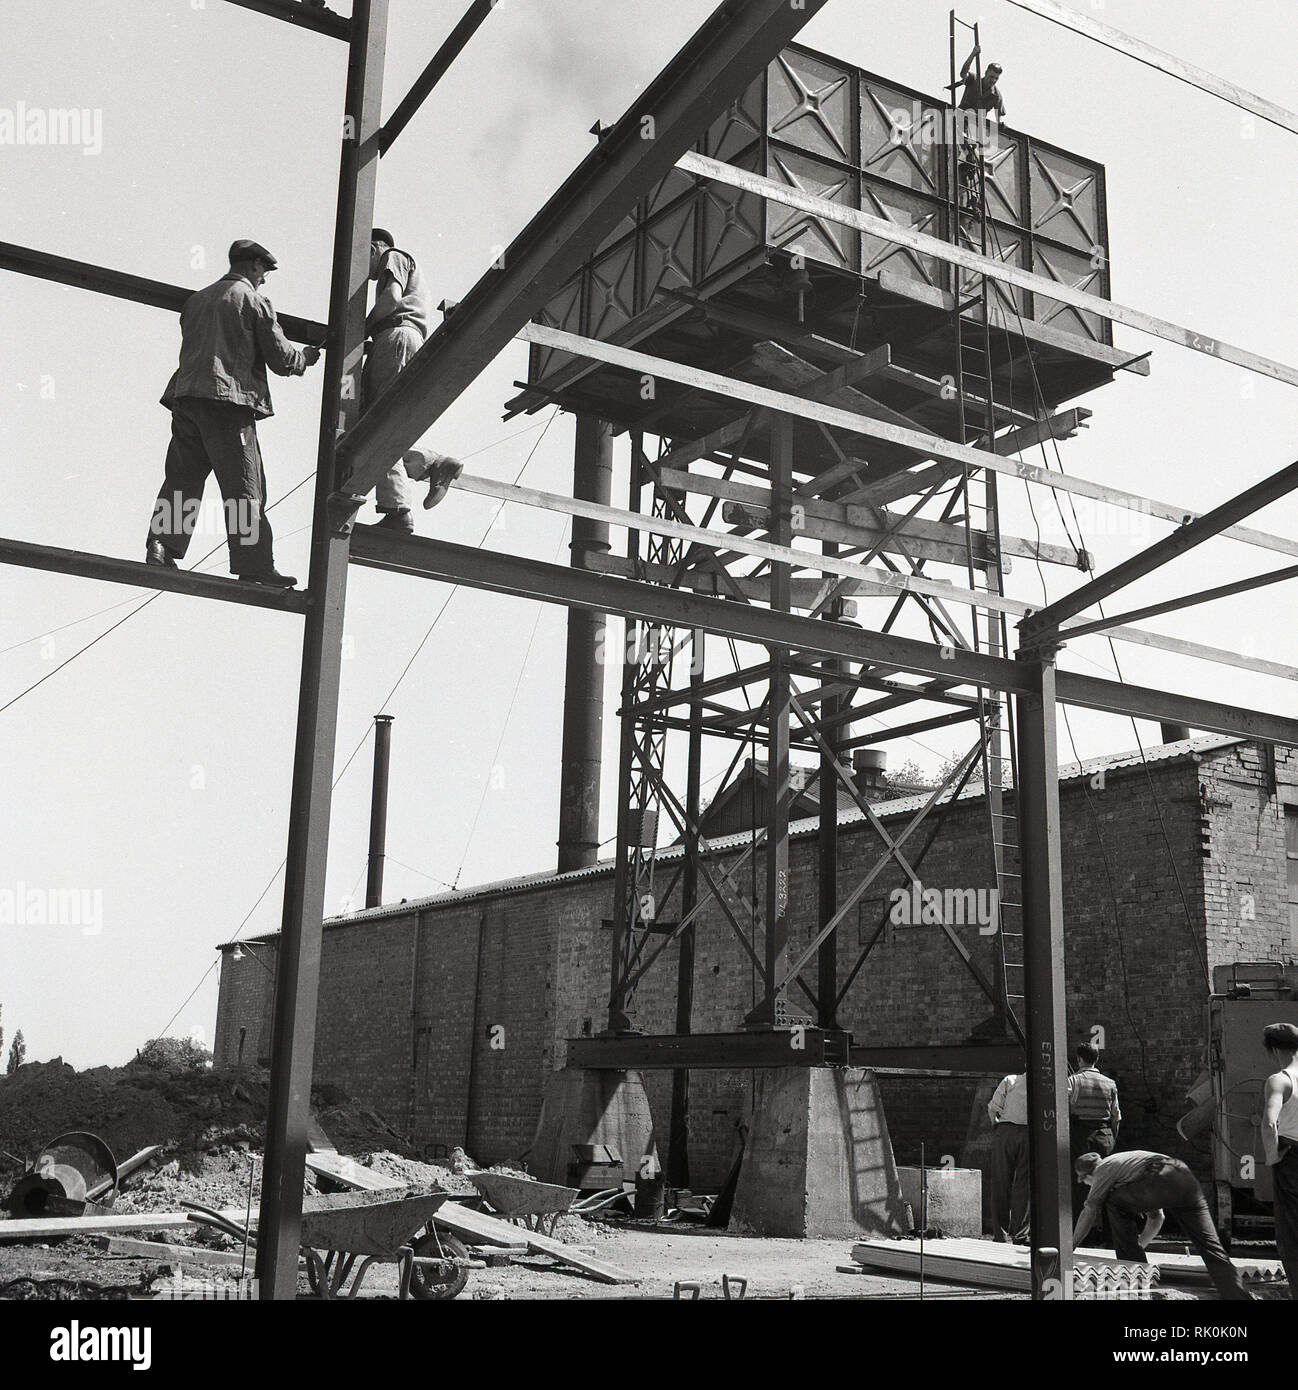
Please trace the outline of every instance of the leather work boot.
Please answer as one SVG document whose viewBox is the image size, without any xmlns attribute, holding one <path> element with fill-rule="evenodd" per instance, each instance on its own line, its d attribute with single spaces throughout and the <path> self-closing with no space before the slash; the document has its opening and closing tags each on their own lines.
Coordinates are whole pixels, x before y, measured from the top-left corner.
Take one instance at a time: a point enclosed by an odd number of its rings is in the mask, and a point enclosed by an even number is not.
<svg viewBox="0 0 1298 1390">
<path fill-rule="evenodd" d="M 413 534 L 415 530 L 413 519 L 409 510 L 405 508 L 385 512 L 377 524 L 378 528 L 391 530 L 406 534 Z"/>
<path fill-rule="evenodd" d="M 156 538 L 150 538 L 146 544 L 146 550 L 145 561 L 147 565 L 172 569 L 178 569 L 179 567 L 174 557 L 166 548 L 162 541 Z"/>
<path fill-rule="evenodd" d="M 237 576 L 241 581 L 267 587 L 282 589 L 292 589 L 296 587 L 298 580 L 294 577 L 281 574 L 272 568 L 269 570 L 244 573 Z"/>
<path fill-rule="evenodd" d="M 423 503 L 424 509 L 431 509 L 444 499 L 453 483 L 461 476 L 464 470 L 463 462 L 448 458 L 438 463 L 428 475 L 429 491 Z"/>
</svg>

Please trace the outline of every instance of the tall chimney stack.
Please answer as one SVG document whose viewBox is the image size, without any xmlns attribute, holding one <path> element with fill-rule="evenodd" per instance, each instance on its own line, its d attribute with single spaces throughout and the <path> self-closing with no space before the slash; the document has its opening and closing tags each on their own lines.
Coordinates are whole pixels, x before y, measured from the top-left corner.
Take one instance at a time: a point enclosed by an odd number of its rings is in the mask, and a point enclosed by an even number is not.
<svg viewBox="0 0 1298 1390">
<path fill-rule="evenodd" d="M 605 614 L 569 609 L 561 761 L 561 787 L 557 868 L 560 873 L 594 864 L 598 856 L 603 714 L 604 674 L 600 661 L 607 621 Z M 576 420 L 573 497 L 609 506 L 612 493 L 612 434 L 606 421 L 580 413 Z M 574 516 L 572 523 L 571 566 L 582 569 L 586 553 L 610 550 L 608 524 Z"/>
</svg>

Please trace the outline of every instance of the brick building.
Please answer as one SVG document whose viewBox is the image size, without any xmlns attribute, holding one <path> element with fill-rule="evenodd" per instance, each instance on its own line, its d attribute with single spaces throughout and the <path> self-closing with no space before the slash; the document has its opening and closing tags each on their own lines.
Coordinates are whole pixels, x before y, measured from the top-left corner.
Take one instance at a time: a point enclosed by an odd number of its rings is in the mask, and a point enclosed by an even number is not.
<svg viewBox="0 0 1298 1390">
<path fill-rule="evenodd" d="M 1208 970 L 1227 962 L 1292 961 L 1298 953 L 1298 751 L 1208 737 L 1063 769 L 1061 778 L 1069 1030 L 1075 1038 L 1103 1029 L 1106 1068 L 1119 1082 L 1124 1111 L 1123 1146 L 1156 1148 L 1184 1158 L 1207 1176 L 1207 1150 L 1193 1150 L 1175 1133 L 1188 1089 L 1204 1064 Z M 566 1039 L 602 1029 L 606 1004 L 613 866 L 610 862 L 561 875 L 541 874 L 331 919 L 325 923 L 315 1074 L 373 1105 L 430 1152 L 461 1143 L 482 1164 L 520 1157 L 531 1145 L 548 1074 L 565 1063 Z M 840 979 L 854 966 L 863 944 L 885 924 L 840 1013 L 859 1044 L 875 1046 L 960 1044 L 987 1028 L 990 1003 L 938 927 L 887 922 L 890 893 L 904 881 L 895 866 L 876 880 L 839 937 Z M 274 935 L 223 951 L 214 1054 L 220 1067 L 269 1057 Z M 886 1083 L 887 1117 L 899 1162 L 948 1153 L 962 1161 L 980 1088 L 972 1080 Z M 720 912 L 711 905 L 698 918 L 694 1032 L 732 1031 L 754 1002 L 752 966 Z M 691 1077 L 690 1179 L 705 1190 L 723 1177 L 750 1104 L 750 1072 L 699 1071 Z M 975 788 L 949 806 L 922 869 L 925 886 L 965 888 L 994 885 L 982 798 Z M 791 826 L 790 867 L 793 942 L 815 934 L 818 823 L 804 820 Z M 634 1020 L 645 1032 L 670 1032 L 675 1019 L 675 946 L 640 982 Z M 857 809 L 840 814 L 839 889 L 845 897 L 879 853 L 879 841 Z M 651 1071 L 645 1078 L 664 1147 L 671 1074 Z M 989 976 L 997 947 L 975 924 L 955 930 Z M 741 856 L 751 837 L 741 832 L 712 842 L 759 898 Z M 875 806 L 894 832 L 923 802 L 915 796 Z M 679 848 L 660 854 L 668 871 Z M 669 898 L 660 915 L 676 915 Z"/>
</svg>

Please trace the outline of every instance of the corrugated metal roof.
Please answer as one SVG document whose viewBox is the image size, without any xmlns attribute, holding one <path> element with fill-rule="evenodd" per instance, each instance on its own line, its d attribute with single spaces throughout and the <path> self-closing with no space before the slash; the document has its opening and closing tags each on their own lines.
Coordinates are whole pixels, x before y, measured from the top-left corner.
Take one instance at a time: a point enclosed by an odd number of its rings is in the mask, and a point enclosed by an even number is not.
<svg viewBox="0 0 1298 1390">
<path fill-rule="evenodd" d="M 324 926 L 336 926 L 412 914 L 436 906 L 494 896 L 505 896 L 544 886 L 582 881 L 612 874 L 616 862 L 610 858 L 584 868 L 563 873 L 539 872 L 416 899 L 410 899 L 327 919 Z M 1238 737 L 1209 736 L 1149 748 L 1105 756 L 1059 767 L 1061 784 L 1105 772 L 1116 772 L 1223 750 L 1248 741 Z M 881 819 L 911 815 L 927 802 L 928 794 L 875 803 L 870 808 Z M 751 832 L 747 831 L 708 840 L 713 849 L 744 848 L 752 841 Z M 790 823 L 790 838 L 802 838 L 819 833 L 819 817 Z M 845 826 L 865 823 L 867 817 L 857 808 L 839 812 L 838 825 Z M 658 850 L 659 862 L 671 862 L 684 856 L 683 845 L 674 845 Z M 956 800 L 969 802 L 983 796 L 981 787 L 967 787 Z M 246 940 L 251 942 L 273 941 L 278 932 Z M 222 950 L 233 949 L 232 941 L 217 948 Z"/>
</svg>

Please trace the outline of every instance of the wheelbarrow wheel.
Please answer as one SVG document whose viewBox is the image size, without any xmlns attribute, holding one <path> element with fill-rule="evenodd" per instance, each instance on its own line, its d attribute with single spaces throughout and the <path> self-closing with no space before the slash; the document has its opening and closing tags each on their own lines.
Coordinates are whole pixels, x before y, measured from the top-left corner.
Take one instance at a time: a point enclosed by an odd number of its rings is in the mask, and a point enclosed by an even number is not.
<svg viewBox="0 0 1298 1390">
<path fill-rule="evenodd" d="M 442 1270 L 432 1266 L 415 1264 L 412 1271 L 410 1293 L 413 1298 L 423 1300 L 447 1300 L 455 1298 L 467 1285 L 469 1274 L 467 1264 L 444 1266 Z M 412 1243 L 414 1256 L 432 1259 L 443 1258 L 467 1261 L 469 1257 L 467 1250 L 460 1240 L 449 1234 L 435 1234 L 430 1231 Z"/>
</svg>

